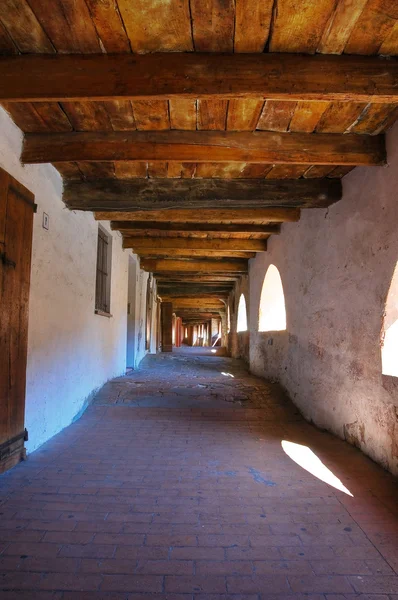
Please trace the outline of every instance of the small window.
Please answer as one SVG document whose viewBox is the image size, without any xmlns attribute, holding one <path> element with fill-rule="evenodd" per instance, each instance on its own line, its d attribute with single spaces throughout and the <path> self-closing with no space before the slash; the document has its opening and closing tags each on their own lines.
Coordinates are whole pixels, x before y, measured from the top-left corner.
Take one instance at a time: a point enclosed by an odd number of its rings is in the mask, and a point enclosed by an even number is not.
<svg viewBox="0 0 398 600">
<path fill-rule="evenodd" d="M 99 225 L 98 233 L 97 256 L 96 279 L 95 312 L 98 314 L 110 315 L 110 293 L 111 271 L 111 247 L 112 237 Z"/>
<path fill-rule="evenodd" d="M 243 294 L 241 294 L 238 307 L 237 330 L 237 332 L 243 332 L 247 331 L 247 311 L 246 302 L 245 298 Z"/>
</svg>

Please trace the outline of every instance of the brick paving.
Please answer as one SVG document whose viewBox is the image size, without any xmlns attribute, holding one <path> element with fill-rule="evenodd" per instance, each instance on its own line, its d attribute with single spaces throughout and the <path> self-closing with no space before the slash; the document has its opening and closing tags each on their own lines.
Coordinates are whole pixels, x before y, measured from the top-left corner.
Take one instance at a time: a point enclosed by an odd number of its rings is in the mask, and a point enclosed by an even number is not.
<svg viewBox="0 0 398 600">
<path fill-rule="evenodd" d="M 277 386 L 249 375 L 240 361 L 180 350 L 172 355 L 148 356 L 139 372 L 107 383 L 80 420 L 71 425 L 10 472 L 0 478 L 0 600 L 8 600 L 199 600 L 398 600 L 398 482 L 353 447 L 305 423 Z M 333 474 L 344 492 L 322 481 L 323 465 Z M 306 470 L 315 464 L 317 476 Z"/>
</svg>

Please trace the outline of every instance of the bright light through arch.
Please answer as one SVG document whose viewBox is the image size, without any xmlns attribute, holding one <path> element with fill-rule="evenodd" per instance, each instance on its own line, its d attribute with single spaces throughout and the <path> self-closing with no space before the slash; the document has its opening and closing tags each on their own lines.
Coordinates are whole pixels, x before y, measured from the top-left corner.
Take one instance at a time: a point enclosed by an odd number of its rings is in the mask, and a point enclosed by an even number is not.
<svg viewBox="0 0 398 600">
<path fill-rule="evenodd" d="M 247 311 L 246 302 L 243 292 L 240 297 L 238 308 L 237 328 L 237 332 L 243 332 L 247 331 Z"/>
<path fill-rule="evenodd" d="M 346 494 L 353 497 L 353 494 L 346 488 L 338 477 L 333 474 L 331 470 L 327 467 L 322 462 L 309 447 L 285 440 L 282 440 L 281 444 L 284 451 L 295 463 L 317 478 L 325 483 Z"/>
<path fill-rule="evenodd" d="M 387 299 L 382 334 L 382 346 L 381 350 L 382 360 L 382 373 L 386 375 L 398 377 L 398 264 L 397 262 L 393 275 L 390 288 Z"/>
<path fill-rule="evenodd" d="M 259 332 L 274 331 L 279 331 L 286 330 L 286 315 L 285 300 L 281 278 L 277 267 L 271 264 L 268 269 L 264 279 L 261 293 L 259 311 Z"/>
</svg>

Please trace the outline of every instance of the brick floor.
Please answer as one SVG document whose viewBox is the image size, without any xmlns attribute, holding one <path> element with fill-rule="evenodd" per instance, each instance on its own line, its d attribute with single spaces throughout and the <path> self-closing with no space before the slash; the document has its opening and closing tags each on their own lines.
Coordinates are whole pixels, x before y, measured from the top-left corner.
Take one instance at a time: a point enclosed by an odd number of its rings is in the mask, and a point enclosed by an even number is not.
<svg viewBox="0 0 398 600">
<path fill-rule="evenodd" d="M 28 460 L 0 478 L 0 599 L 8 600 L 232 600 L 398 600 L 398 482 L 354 448 L 304 422 L 277 386 L 250 376 L 240 362 L 225 358 L 179 351 L 173 354 L 147 358 L 142 368 L 129 377 L 117 379 L 105 385 L 83 417 L 30 456 Z M 304 457 L 317 457 L 352 495 L 329 485 L 294 461 L 301 447 L 308 448 Z M 292 443 L 290 457 L 282 448 L 282 440 Z"/>
</svg>

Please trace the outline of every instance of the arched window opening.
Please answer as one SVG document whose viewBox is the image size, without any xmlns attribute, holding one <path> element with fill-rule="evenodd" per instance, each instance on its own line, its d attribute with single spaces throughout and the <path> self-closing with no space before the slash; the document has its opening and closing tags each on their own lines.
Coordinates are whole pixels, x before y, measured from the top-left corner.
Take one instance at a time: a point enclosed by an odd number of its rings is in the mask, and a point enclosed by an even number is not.
<svg viewBox="0 0 398 600">
<path fill-rule="evenodd" d="M 237 332 L 243 332 L 247 331 L 247 313 L 246 302 L 245 298 L 243 294 L 241 294 L 238 307 L 237 330 Z"/>
<path fill-rule="evenodd" d="M 151 290 L 152 283 L 151 276 L 149 276 L 147 281 L 146 300 L 146 317 L 145 340 L 145 346 L 146 350 L 150 350 L 151 335 L 152 313 L 152 288 Z"/>
<path fill-rule="evenodd" d="M 285 300 L 281 278 L 277 267 L 271 264 L 268 269 L 264 279 L 261 293 L 259 311 L 259 332 L 274 331 L 279 331 L 286 330 L 286 315 Z"/>
<path fill-rule="evenodd" d="M 230 333 L 231 325 L 231 321 L 230 308 L 228 303 L 227 308 L 227 333 Z"/>
<path fill-rule="evenodd" d="M 387 299 L 382 334 L 382 347 L 381 351 L 382 357 L 382 373 L 386 375 L 398 377 L 398 264 L 397 262 Z"/>
</svg>

